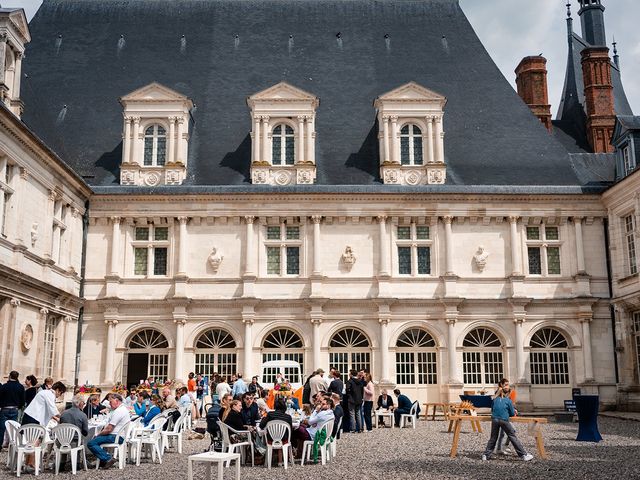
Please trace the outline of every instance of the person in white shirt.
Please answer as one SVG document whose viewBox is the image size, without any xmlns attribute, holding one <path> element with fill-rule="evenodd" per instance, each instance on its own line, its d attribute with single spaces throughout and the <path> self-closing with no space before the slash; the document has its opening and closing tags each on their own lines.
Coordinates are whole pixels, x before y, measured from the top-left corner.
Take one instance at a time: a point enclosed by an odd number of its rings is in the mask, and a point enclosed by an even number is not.
<svg viewBox="0 0 640 480">
<path fill-rule="evenodd" d="M 247 386 L 243 379 L 242 378 L 242 374 L 238 372 L 236 382 L 233 384 L 232 393 L 234 399 L 238 398 L 237 397 L 242 395 L 248 391 Z"/>
<path fill-rule="evenodd" d="M 87 445 L 88 449 L 95 455 L 103 469 L 108 469 L 117 461 L 107 452 L 101 446 L 102 444 L 111 443 L 115 443 L 118 437 L 118 443 L 123 443 L 127 427 L 130 422 L 130 416 L 128 408 L 123 403 L 122 395 L 114 393 L 109 396 L 109 401 L 112 411 L 109 417 L 108 423 Z"/>
<path fill-rule="evenodd" d="M 23 414 L 22 425 L 29 424 L 38 424 L 45 427 L 53 419 L 58 420 L 59 416 L 57 407 L 55 403 L 56 399 L 63 395 L 66 391 L 66 387 L 62 382 L 57 382 L 52 385 L 51 389 L 40 390 L 26 409 Z"/>
<path fill-rule="evenodd" d="M 182 387 L 180 391 L 181 391 L 181 395 L 177 403 L 179 407 L 190 407 L 192 403 L 192 398 L 189 394 L 187 387 Z"/>
<path fill-rule="evenodd" d="M 225 378 L 225 381 L 221 381 L 216 387 L 216 394 L 220 400 L 221 399 L 227 394 L 230 394 L 232 390 L 230 385 L 229 384 Z"/>
<path fill-rule="evenodd" d="M 315 409 L 311 415 L 303 421 L 298 429 L 294 431 L 294 438 L 297 444 L 297 453 L 301 454 L 304 441 L 313 440 L 316 434 L 327 422 L 335 420 L 335 416 L 333 411 L 334 405 L 333 400 L 322 395 L 320 397 L 317 401 Z M 332 431 L 328 431 L 328 435 L 331 435 Z"/>
</svg>

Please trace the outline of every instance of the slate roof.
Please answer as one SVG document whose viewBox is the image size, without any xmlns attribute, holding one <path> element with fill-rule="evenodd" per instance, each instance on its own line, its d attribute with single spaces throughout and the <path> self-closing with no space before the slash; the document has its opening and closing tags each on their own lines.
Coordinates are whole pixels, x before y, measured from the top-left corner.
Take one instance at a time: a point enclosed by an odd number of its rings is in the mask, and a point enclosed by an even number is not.
<svg viewBox="0 0 640 480">
<path fill-rule="evenodd" d="M 412 80 L 447 97 L 445 112 L 445 149 L 448 185 L 511 186 L 580 186 L 565 148 L 549 135 L 498 70 L 455 0 L 46 0 L 30 24 L 33 41 L 27 46 L 22 93 L 25 106 L 24 121 L 91 184 L 105 186 L 118 184 L 121 155 L 122 109 L 117 98 L 154 80 L 191 98 L 196 105 L 192 113 L 187 185 L 248 185 L 251 123 L 245 98 L 282 80 L 318 96 L 316 154 L 318 187 L 336 185 L 380 187 L 376 116 L 372 103 L 376 97 Z"/>
</svg>

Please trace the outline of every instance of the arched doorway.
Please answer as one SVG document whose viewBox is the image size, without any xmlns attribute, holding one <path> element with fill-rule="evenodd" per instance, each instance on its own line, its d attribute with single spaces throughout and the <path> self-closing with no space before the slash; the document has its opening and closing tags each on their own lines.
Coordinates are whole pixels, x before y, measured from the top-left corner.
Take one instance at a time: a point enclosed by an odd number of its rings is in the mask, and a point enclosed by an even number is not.
<svg viewBox="0 0 640 480">
<path fill-rule="evenodd" d="M 167 380 L 169 359 L 168 350 L 169 345 L 167 340 L 163 334 L 154 329 L 145 329 L 139 331 L 131 337 L 128 343 L 129 351 L 127 355 L 127 363 L 125 385 L 139 384 L 141 380 L 152 377 L 158 382 L 163 382 Z"/>
<path fill-rule="evenodd" d="M 358 370 L 365 370 L 370 371 L 371 361 L 371 353 L 370 342 L 366 335 L 360 330 L 353 328 L 344 328 L 333 335 L 329 343 L 329 360 L 330 368 L 335 368 L 341 373 L 344 379 L 346 379 L 351 369 Z"/>
<path fill-rule="evenodd" d="M 474 387 L 482 389 L 487 389 L 492 392 L 504 375 L 503 354 L 502 343 L 499 338 L 492 330 L 485 328 L 476 328 L 468 333 L 463 342 L 463 380 L 465 387 Z"/>
<path fill-rule="evenodd" d="M 533 334 L 529 344 L 530 348 L 530 356 L 529 360 L 532 398 L 534 405 L 551 405 L 558 406 L 563 405 L 564 400 L 571 397 L 571 386 L 569 356 L 569 346 L 564 334 L 554 328 L 541 328 Z"/>
<path fill-rule="evenodd" d="M 286 328 L 281 328 L 270 332 L 264 339 L 262 345 L 262 362 L 281 360 L 295 361 L 300 364 L 300 371 L 304 373 L 304 345 L 301 337 L 293 330 Z M 264 369 L 264 374 L 260 381 L 267 383 L 275 383 L 276 375 L 278 373 L 276 369 Z M 292 376 L 295 372 L 284 369 L 284 375 L 288 378 Z"/>
<path fill-rule="evenodd" d="M 237 373 L 237 347 L 236 342 L 230 333 L 225 330 L 217 328 L 213 328 L 202 333 L 195 342 L 195 371 L 209 377 L 216 373 L 228 378 L 233 374 Z"/>
<path fill-rule="evenodd" d="M 438 380 L 437 365 L 437 356 L 436 343 L 433 337 L 427 331 L 420 328 L 410 328 L 402 333 L 398 338 L 396 345 L 396 384 L 401 385 L 417 386 L 420 385 L 436 385 Z"/>
</svg>

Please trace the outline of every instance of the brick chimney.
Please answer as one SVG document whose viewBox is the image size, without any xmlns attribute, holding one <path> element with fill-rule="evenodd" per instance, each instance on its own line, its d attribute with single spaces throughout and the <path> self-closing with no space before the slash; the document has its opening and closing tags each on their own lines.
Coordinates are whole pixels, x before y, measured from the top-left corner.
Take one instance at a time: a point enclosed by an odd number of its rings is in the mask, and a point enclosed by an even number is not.
<svg viewBox="0 0 640 480">
<path fill-rule="evenodd" d="M 614 151 L 611 141 L 616 119 L 615 115 L 613 89 L 611 77 L 611 67 L 608 47 L 590 47 L 582 51 L 582 66 L 584 85 L 585 105 L 587 116 L 587 134 L 589 143 L 595 153 L 610 153 Z"/>
<path fill-rule="evenodd" d="M 523 59 L 515 70 L 516 76 L 516 82 L 518 94 L 529 107 L 533 113 L 550 132 L 552 131 L 551 114 L 551 108 L 548 98 L 546 59 L 541 56 L 530 56 Z"/>
</svg>

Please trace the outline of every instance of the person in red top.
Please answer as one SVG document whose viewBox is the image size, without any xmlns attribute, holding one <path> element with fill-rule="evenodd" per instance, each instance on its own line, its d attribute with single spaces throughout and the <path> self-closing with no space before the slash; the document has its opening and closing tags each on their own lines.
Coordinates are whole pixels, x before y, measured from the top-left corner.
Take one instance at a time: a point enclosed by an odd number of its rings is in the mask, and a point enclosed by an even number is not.
<svg viewBox="0 0 640 480">
<path fill-rule="evenodd" d="M 499 433 L 496 449 L 496 453 L 501 454 L 512 454 L 511 449 L 508 447 L 509 443 L 508 437 L 503 447 L 502 443 L 505 436 L 505 432 L 501 429 Z M 506 379 L 502 379 L 499 384 L 499 389 L 503 388 L 506 382 L 509 389 L 506 395 L 511 401 L 514 406 L 516 417 L 518 413 L 516 407 L 516 391 L 510 385 Z"/>
<path fill-rule="evenodd" d="M 195 377 L 195 375 L 192 371 L 190 374 L 189 372 L 187 386 L 189 393 L 195 393 L 197 389 L 197 383 Z"/>
</svg>

